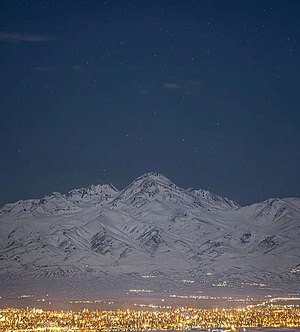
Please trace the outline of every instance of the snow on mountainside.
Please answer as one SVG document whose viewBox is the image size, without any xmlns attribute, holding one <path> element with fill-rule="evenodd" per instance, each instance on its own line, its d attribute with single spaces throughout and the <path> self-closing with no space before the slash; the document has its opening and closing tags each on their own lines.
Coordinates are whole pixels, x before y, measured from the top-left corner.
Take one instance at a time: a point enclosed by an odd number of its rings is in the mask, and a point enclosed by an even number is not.
<svg viewBox="0 0 300 332">
<path fill-rule="evenodd" d="M 53 214 L 68 211 L 78 211 L 82 208 L 86 208 L 102 202 L 102 201 L 106 202 L 116 195 L 118 191 L 114 186 L 105 184 L 103 185 L 92 185 L 86 188 L 75 189 L 65 194 L 54 192 L 40 199 L 32 199 L 4 205 L 0 211 L 0 214 L 10 213 L 14 214 L 18 214 L 22 212 L 29 212 L 33 214 Z"/>
<path fill-rule="evenodd" d="M 0 279 L 13 278 L 37 278 L 42 279 L 65 278 L 115 280 L 142 282 L 145 275 L 160 277 L 171 282 L 175 280 L 190 279 L 194 281 L 196 286 L 200 283 L 221 284 L 226 280 L 227 285 L 238 286 L 247 283 L 264 283 L 270 285 L 282 285 L 292 288 L 299 283 L 300 245 L 300 198 L 273 199 L 243 207 L 229 199 L 220 197 L 205 190 L 181 189 L 164 176 L 157 173 L 148 173 L 138 178 L 123 190 L 119 191 L 111 185 L 93 185 L 87 188 L 73 190 L 65 194 L 53 193 L 42 198 L 7 204 L 0 210 Z"/>
<path fill-rule="evenodd" d="M 146 204 L 153 202 L 160 202 L 168 205 L 176 203 L 178 206 L 182 205 L 182 206 L 195 208 L 196 207 L 206 209 L 212 208 L 215 209 L 226 209 L 235 207 L 239 207 L 236 203 L 212 194 L 207 191 L 185 190 L 177 186 L 164 176 L 157 173 L 148 173 L 138 178 L 120 193 L 114 200 L 115 204 L 119 203 L 124 204 L 138 208 Z"/>
<path fill-rule="evenodd" d="M 206 190 L 201 189 L 197 190 L 193 189 L 188 190 L 196 197 L 199 199 L 205 200 L 208 204 L 210 204 L 212 209 L 216 209 L 223 208 L 225 209 L 238 208 L 240 207 L 237 203 L 225 197 L 223 197 L 213 194 L 210 192 Z"/>
</svg>

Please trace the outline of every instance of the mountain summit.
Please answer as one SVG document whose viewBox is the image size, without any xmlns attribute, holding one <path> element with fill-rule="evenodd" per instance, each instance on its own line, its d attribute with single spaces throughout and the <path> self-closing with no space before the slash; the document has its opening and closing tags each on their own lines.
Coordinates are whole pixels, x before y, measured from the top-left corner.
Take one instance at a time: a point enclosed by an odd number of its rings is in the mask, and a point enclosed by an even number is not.
<svg viewBox="0 0 300 332">
<path fill-rule="evenodd" d="M 90 284 L 107 289 L 112 284 L 121 291 L 135 283 L 143 288 L 148 279 L 144 276 L 151 276 L 152 287 L 177 287 L 181 280 L 191 280 L 194 287 L 213 287 L 218 284 L 238 288 L 247 285 L 266 285 L 294 289 L 299 283 L 300 247 L 299 243 L 300 229 L 300 198 L 273 199 L 243 207 L 231 200 L 202 189 L 182 189 L 166 177 L 158 173 L 146 173 L 135 180 L 120 192 L 112 185 L 92 185 L 87 188 L 75 189 L 65 194 L 55 192 L 40 199 L 27 200 L 5 205 L 0 211 L 0 280 L 39 280 L 39 285 L 42 281 L 59 280 L 90 280 Z"/>
<path fill-rule="evenodd" d="M 180 205 L 194 207 L 198 206 L 200 208 L 209 210 L 210 209 L 228 209 L 237 208 L 240 206 L 231 200 L 219 196 L 211 193 L 205 190 L 194 190 L 190 189 L 186 190 L 179 187 L 173 183 L 170 179 L 159 173 L 149 172 L 151 173 L 146 173 L 135 180 L 116 197 L 115 202 L 122 202 L 125 204 L 136 207 L 142 206 L 151 202 L 161 203 L 165 205 L 176 203 L 179 207 Z"/>
</svg>

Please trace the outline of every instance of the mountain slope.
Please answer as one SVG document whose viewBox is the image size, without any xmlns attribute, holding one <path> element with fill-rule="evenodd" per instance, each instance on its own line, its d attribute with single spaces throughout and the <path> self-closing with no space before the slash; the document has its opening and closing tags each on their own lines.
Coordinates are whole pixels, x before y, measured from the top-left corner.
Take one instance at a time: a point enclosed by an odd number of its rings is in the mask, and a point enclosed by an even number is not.
<svg viewBox="0 0 300 332">
<path fill-rule="evenodd" d="M 162 278 L 170 283 L 180 280 L 192 280 L 195 286 L 204 285 L 224 284 L 231 287 L 239 287 L 245 284 L 265 284 L 271 286 L 284 285 L 287 289 L 295 287 L 299 281 L 298 269 L 300 262 L 300 199 L 295 198 L 279 199 L 270 199 L 263 202 L 243 207 L 232 201 L 203 190 L 182 189 L 161 174 L 148 173 L 138 178 L 123 190 L 119 191 L 111 185 L 99 185 L 86 188 L 73 190 L 66 194 L 54 193 L 39 199 L 23 201 L 5 205 L 0 211 L 0 278 L 38 278 L 42 280 L 51 278 L 104 279 L 133 281 L 142 284 L 148 282 L 144 276 L 157 277 L 157 285 L 163 285 Z"/>
</svg>

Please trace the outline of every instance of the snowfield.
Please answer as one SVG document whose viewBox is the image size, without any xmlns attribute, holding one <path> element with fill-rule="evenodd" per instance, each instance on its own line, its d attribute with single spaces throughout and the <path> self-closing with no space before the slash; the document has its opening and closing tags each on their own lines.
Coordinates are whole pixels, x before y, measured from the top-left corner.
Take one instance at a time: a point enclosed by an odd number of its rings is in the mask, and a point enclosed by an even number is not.
<svg viewBox="0 0 300 332">
<path fill-rule="evenodd" d="M 72 280 L 74 289 L 77 283 L 85 282 L 87 288 L 99 287 L 107 291 L 121 292 L 135 287 L 157 291 L 173 287 L 189 287 L 195 289 L 210 287 L 279 287 L 288 291 L 298 291 L 300 278 L 300 198 L 271 199 L 252 205 L 241 207 L 230 199 L 220 197 L 205 190 L 181 189 L 164 176 L 156 173 L 148 173 L 138 178 L 121 192 L 111 185 L 93 185 L 87 188 L 73 190 L 65 194 L 55 192 L 41 199 L 32 199 L 4 205 L 0 211 L 0 291 L 7 289 L 14 289 L 15 285 L 29 285 L 50 284 L 54 286 Z"/>
</svg>

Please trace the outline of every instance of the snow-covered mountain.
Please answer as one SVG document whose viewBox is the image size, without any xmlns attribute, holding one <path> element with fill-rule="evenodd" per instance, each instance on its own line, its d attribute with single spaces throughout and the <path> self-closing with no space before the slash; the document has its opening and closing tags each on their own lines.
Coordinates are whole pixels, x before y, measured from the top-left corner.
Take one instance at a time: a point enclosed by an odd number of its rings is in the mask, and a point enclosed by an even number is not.
<svg viewBox="0 0 300 332">
<path fill-rule="evenodd" d="M 300 198 L 270 199 L 263 202 L 243 207 L 229 199 L 221 197 L 204 190 L 183 189 L 177 186 L 164 176 L 157 173 L 147 173 L 133 181 L 130 185 L 121 191 L 110 185 L 93 185 L 87 188 L 73 190 L 65 194 L 53 193 L 41 199 L 33 199 L 4 205 L 0 211 L 0 280 L 21 280 L 28 279 L 50 280 L 75 278 L 77 280 L 100 280 L 105 285 L 109 284 L 108 280 L 125 288 L 133 283 L 143 286 L 151 281 L 151 285 L 161 285 L 172 284 L 186 280 L 197 287 L 205 285 L 210 286 L 243 287 L 247 285 L 278 287 L 293 289 L 299 284 L 300 266 Z"/>
</svg>

